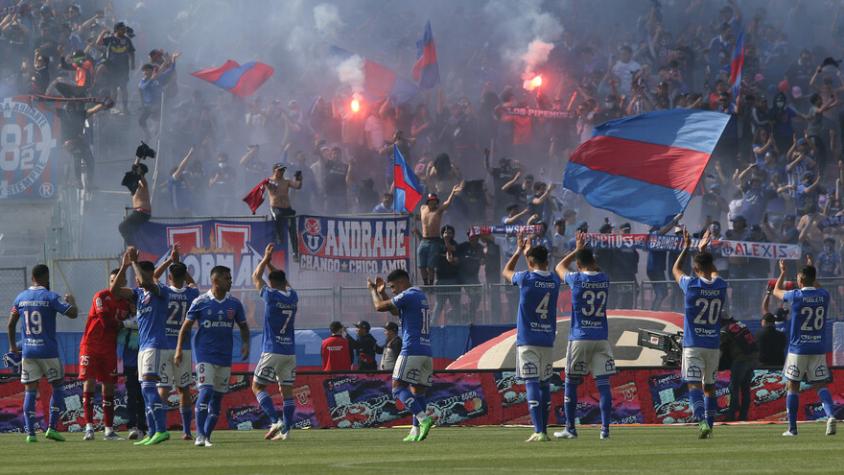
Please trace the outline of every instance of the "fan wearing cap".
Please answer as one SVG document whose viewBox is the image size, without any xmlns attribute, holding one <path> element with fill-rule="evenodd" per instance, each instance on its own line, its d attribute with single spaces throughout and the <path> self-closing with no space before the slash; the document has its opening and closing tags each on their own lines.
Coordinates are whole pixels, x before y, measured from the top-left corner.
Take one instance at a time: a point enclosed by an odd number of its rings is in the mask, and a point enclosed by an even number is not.
<svg viewBox="0 0 844 475">
<path fill-rule="evenodd" d="M 349 346 L 355 356 L 357 363 L 356 369 L 360 371 L 373 371 L 377 370 L 375 355 L 377 351 L 377 342 L 370 332 L 371 326 L 368 321 L 362 320 L 354 325 L 357 334 L 357 338 L 347 335 Z"/>
<path fill-rule="evenodd" d="M 380 365 L 380 370 L 385 371 L 393 371 L 399 354 L 402 348 L 402 338 L 398 335 L 399 329 L 397 324 L 391 321 L 385 324 L 384 328 L 385 332 L 385 342 L 384 346 L 376 345 L 376 353 L 382 354 Z"/>
<path fill-rule="evenodd" d="M 429 192 L 425 204 L 421 206 L 422 240 L 417 249 L 417 265 L 422 276 L 424 285 L 433 285 L 435 274 L 434 269 L 443 245 L 440 235 L 441 223 L 444 213 L 451 205 L 456 195 L 463 191 L 464 181 L 454 186 L 448 198 L 441 205 L 437 195 Z"/>
<path fill-rule="evenodd" d="M 292 208 L 289 195 L 290 189 L 301 190 L 302 186 L 302 173 L 298 170 L 294 175 L 294 180 L 285 178 L 286 165 L 282 163 L 275 163 L 272 168 L 272 174 L 267 184 L 271 214 L 274 220 L 277 240 L 283 241 L 284 226 L 286 222 L 290 246 L 293 250 L 294 259 L 298 259 L 299 251 L 296 243 L 298 243 L 296 229 L 296 211 Z"/>
<path fill-rule="evenodd" d="M 123 112 L 128 112 L 128 91 L 127 86 L 129 79 L 129 72 L 135 69 L 135 48 L 128 34 L 129 30 L 125 23 L 117 22 L 114 26 L 112 35 L 105 29 L 97 39 L 97 44 L 106 48 L 105 61 L 108 83 L 114 90 L 119 88 L 123 106 Z"/>
</svg>

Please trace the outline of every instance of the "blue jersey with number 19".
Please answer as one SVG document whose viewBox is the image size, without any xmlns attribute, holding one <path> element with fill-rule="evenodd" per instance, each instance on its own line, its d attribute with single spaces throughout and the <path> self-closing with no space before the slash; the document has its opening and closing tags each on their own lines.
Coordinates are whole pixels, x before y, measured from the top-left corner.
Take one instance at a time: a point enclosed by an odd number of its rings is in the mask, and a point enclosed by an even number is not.
<svg viewBox="0 0 844 475">
<path fill-rule="evenodd" d="M 790 321 L 790 337 L 788 353 L 814 355 L 827 353 L 827 343 L 825 323 L 830 299 L 828 291 L 822 288 L 804 287 L 805 288 L 784 292 L 783 301 L 791 304 Z"/>
<path fill-rule="evenodd" d="M 517 319 L 517 346 L 530 346 L 553 347 L 556 334 L 556 314 L 557 300 L 561 283 L 557 275 L 548 271 L 522 271 L 514 274 L 512 280 L 513 285 L 520 288 L 520 296 Z"/>
<path fill-rule="evenodd" d="M 27 359 L 34 358 L 57 358 L 59 355 L 56 337 L 56 313 L 66 313 L 72 306 L 63 301 L 59 295 L 41 286 L 33 286 L 19 294 L 13 303 L 13 309 L 19 314 L 21 321 L 21 338 L 22 356 Z"/>
<path fill-rule="evenodd" d="M 608 330 L 606 310 L 609 288 L 609 282 L 607 276 L 602 272 L 569 272 L 565 274 L 566 284 L 571 288 L 572 298 L 571 330 L 569 336 L 569 341 L 590 340 L 608 340 Z"/>
<path fill-rule="evenodd" d="M 176 288 L 171 286 L 168 298 L 168 307 L 167 318 L 165 327 L 166 337 L 165 345 L 163 349 L 176 349 L 179 333 L 186 316 L 188 310 L 193 302 L 199 295 L 199 290 L 194 287 L 190 287 Z M 191 345 L 190 338 L 186 338 L 182 345 L 182 350 L 191 350 Z"/>
<path fill-rule="evenodd" d="M 728 286 L 725 280 L 718 277 L 710 281 L 699 277 L 682 276 L 679 285 L 685 294 L 685 309 L 683 347 L 718 349 L 720 345 L 720 335 L 722 315 L 721 311 L 726 300 Z"/>
<path fill-rule="evenodd" d="M 418 287 L 411 287 L 392 298 L 392 302 L 399 310 L 403 346 L 400 354 L 406 356 L 431 356 L 430 329 L 430 312 L 426 295 Z"/>
<path fill-rule="evenodd" d="M 297 309 L 298 299 L 297 293 L 292 289 L 284 291 L 264 286 L 259 293 L 265 303 L 264 320 L 264 330 L 262 340 L 262 352 L 286 355 L 295 355 L 295 335 L 294 326 Z"/>
</svg>

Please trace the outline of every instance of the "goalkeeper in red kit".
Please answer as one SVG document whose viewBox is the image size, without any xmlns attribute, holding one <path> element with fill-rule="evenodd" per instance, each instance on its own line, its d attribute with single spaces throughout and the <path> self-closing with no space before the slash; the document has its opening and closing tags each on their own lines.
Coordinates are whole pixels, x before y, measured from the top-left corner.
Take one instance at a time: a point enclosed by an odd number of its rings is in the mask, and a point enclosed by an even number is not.
<svg viewBox="0 0 844 475">
<path fill-rule="evenodd" d="M 83 381 L 83 406 L 86 423 L 84 440 L 94 440 L 94 396 L 97 382 L 102 383 L 102 399 L 104 435 L 104 440 L 122 440 L 113 429 L 114 419 L 114 389 L 117 378 L 117 336 L 125 320 L 134 313 L 134 303 L 129 300 L 118 298 L 107 289 L 95 293 L 80 346 L 79 379 Z M 118 278 L 119 270 L 111 271 L 109 281 L 110 286 Z M 119 288 L 125 286 L 124 282 L 117 284 Z"/>
</svg>

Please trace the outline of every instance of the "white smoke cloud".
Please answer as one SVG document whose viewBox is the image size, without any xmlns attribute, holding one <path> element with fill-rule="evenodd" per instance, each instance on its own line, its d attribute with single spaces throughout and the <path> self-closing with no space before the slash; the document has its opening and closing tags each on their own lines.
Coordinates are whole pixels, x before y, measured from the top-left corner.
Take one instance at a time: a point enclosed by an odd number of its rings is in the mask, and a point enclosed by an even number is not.
<svg viewBox="0 0 844 475">
<path fill-rule="evenodd" d="M 547 62 L 550 54 L 554 47 L 553 44 L 535 38 L 528 46 L 527 50 L 522 55 L 521 60 L 525 66 L 525 74 L 530 75 L 535 72 L 536 68 Z"/>
<path fill-rule="evenodd" d="M 337 29 L 343 26 L 344 24 L 337 7 L 331 4 L 322 3 L 313 7 L 313 17 L 316 28 L 321 34 L 333 36 Z"/>
<path fill-rule="evenodd" d="M 558 19 L 549 13 L 542 10 L 542 0 L 491 0 L 484 6 L 484 12 L 487 17 L 496 24 L 497 29 L 503 36 L 502 40 L 501 53 L 503 59 L 510 64 L 515 71 L 520 71 L 524 74 L 529 74 L 546 62 L 553 47 L 552 43 L 560 38 L 563 32 L 563 27 Z"/>
<path fill-rule="evenodd" d="M 353 55 L 340 63 L 336 68 L 337 76 L 340 82 L 350 87 L 355 92 L 359 92 L 363 90 L 364 82 L 364 67 L 363 58 L 357 55 Z"/>
</svg>

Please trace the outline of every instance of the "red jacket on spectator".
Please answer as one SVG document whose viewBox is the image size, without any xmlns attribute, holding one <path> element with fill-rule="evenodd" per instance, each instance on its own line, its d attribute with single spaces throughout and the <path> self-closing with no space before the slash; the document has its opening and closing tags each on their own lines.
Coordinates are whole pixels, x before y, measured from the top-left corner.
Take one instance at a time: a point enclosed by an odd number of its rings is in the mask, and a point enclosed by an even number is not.
<svg viewBox="0 0 844 475">
<path fill-rule="evenodd" d="M 350 371 L 352 365 L 349 345 L 347 339 L 339 335 L 332 335 L 322 341 L 321 351 L 323 371 Z"/>
</svg>

